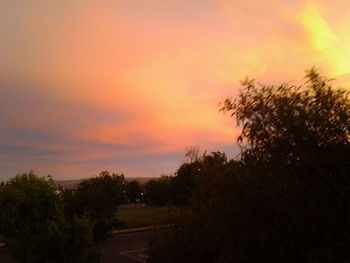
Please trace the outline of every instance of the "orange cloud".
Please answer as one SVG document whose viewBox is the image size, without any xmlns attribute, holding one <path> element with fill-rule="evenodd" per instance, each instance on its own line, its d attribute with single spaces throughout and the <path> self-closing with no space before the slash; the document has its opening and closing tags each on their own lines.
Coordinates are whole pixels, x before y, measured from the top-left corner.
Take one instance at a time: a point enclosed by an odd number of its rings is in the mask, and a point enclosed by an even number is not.
<svg viewBox="0 0 350 263">
<path fill-rule="evenodd" d="M 345 29 L 344 25 L 340 29 L 332 28 L 323 13 L 327 12 L 326 7 L 322 7 L 315 2 L 307 2 L 300 13 L 300 21 L 306 32 L 309 42 L 316 52 L 318 56 L 322 57 L 329 68 L 330 74 L 337 76 L 348 73 L 350 72 L 350 42 L 349 37 L 350 29 Z M 348 22 L 346 22 L 347 26 Z"/>
<path fill-rule="evenodd" d="M 0 2 L 0 30 L 5 33 L 0 36 L 0 88 L 5 87 L 5 83 L 16 83 L 17 93 L 8 100 L 1 121 L 7 127 L 29 131 L 38 131 L 66 141 L 51 142 L 24 140 L 12 143 L 17 147 L 22 145 L 65 152 L 75 160 L 101 160 L 111 155 L 119 157 L 123 155 L 179 152 L 189 145 L 197 144 L 204 148 L 213 148 L 233 144 L 239 132 L 231 118 L 218 112 L 218 103 L 226 97 L 238 93 L 238 81 L 248 75 L 266 83 L 299 80 L 305 69 L 315 65 L 322 68 L 332 76 L 347 76 L 350 70 L 349 16 L 350 5 L 347 0 L 341 0 L 335 5 L 322 1 L 286 0 L 248 1 L 214 0 L 189 1 L 133 0 L 103 1 L 91 0 L 63 1 L 25 0 L 18 4 L 13 1 Z M 105 144 L 118 150 L 105 149 Z"/>
</svg>

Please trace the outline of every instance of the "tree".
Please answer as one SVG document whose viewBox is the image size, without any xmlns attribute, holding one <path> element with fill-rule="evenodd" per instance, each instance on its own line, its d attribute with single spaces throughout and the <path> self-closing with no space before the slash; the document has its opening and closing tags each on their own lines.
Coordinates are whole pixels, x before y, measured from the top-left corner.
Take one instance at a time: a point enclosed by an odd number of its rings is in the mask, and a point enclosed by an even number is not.
<svg viewBox="0 0 350 263">
<path fill-rule="evenodd" d="M 253 198 L 250 202 L 261 203 L 252 211 L 262 219 L 255 223 L 266 236 L 260 243 L 270 243 L 271 247 L 265 246 L 256 257 L 261 258 L 269 253 L 282 261 L 304 261 L 308 259 L 316 262 L 327 257 L 329 262 L 342 262 L 350 260 L 344 248 L 349 242 L 347 236 L 350 232 L 348 220 L 350 200 L 349 158 L 350 154 L 350 104 L 348 91 L 331 87 L 331 81 L 320 75 L 314 68 L 307 72 L 305 84 L 299 86 L 284 84 L 277 86 L 256 86 L 253 80 L 243 81 L 243 89 L 237 100 L 227 99 L 222 110 L 231 112 L 236 118 L 238 124 L 242 126 L 242 133 L 239 141 L 243 143 L 241 160 L 246 164 L 255 183 L 259 182 L 260 186 L 253 187 L 255 196 L 266 203 Z M 273 245 L 280 247 L 284 255 L 273 250 Z"/>
<path fill-rule="evenodd" d="M 197 185 L 197 177 L 199 166 L 198 159 L 196 162 L 186 163 L 183 164 L 179 167 L 171 181 L 171 199 L 173 204 L 178 206 L 187 205 Z"/>
<path fill-rule="evenodd" d="M 330 157 L 330 161 L 339 163 L 338 155 L 343 160 L 349 148 L 350 128 L 350 122 L 349 117 L 350 113 L 348 91 L 341 89 L 335 89 L 330 85 L 331 81 L 321 76 L 314 68 L 307 72 L 305 85 L 300 86 L 285 84 L 274 86 L 264 86 L 258 87 L 253 80 L 246 80 L 242 82 L 243 90 L 237 99 L 227 98 L 220 111 L 229 112 L 236 117 L 237 124 L 242 126 L 242 133 L 238 140 L 243 145 L 242 158 L 245 161 L 251 160 L 269 162 L 282 162 L 288 164 L 299 162 L 315 162 L 322 165 L 319 158 Z"/>
<path fill-rule="evenodd" d="M 199 146 L 191 146 L 187 148 L 186 147 L 186 152 L 185 156 L 189 158 L 190 159 L 190 163 L 191 163 L 199 159 L 199 153 L 200 149 Z"/>
<path fill-rule="evenodd" d="M 207 198 L 205 189 L 218 171 L 227 163 L 227 158 L 226 154 L 219 152 L 213 152 L 209 154 L 205 154 L 201 157 L 197 157 L 196 161 L 190 161 L 190 163 L 185 163 L 180 166 L 176 172 L 174 177 L 171 178 L 171 183 L 172 203 L 175 205 L 188 205 L 193 197 L 193 193 L 201 191 L 204 193 L 202 198 Z"/>
<path fill-rule="evenodd" d="M 0 232 L 5 238 L 5 243 L 7 248 L 18 262 L 99 262 L 99 256 L 93 248 L 93 242 L 91 229 L 91 225 L 83 218 L 75 218 L 71 221 L 66 220 L 64 216 L 63 205 L 61 194 L 58 190 L 51 177 L 41 178 L 37 177 L 33 172 L 26 174 L 18 175 L 7 182 L 4 187 L 0 192 Z"/>
<path fill-rule="evenodd" d="M 350 104 L 348 94 L 345 90 L 333 88 L 328 80 L 313 69 L 308 71 L 304 85 L 283 84 L 278 86 L 257 86 L 253 80 L 244 80 L 242 91 L 236 99 L 228 98 L 220 110 L 229 112 L 235 117 L 242 130 L 239 140 L 241 147 L 241 155 L 237 160 L 225 162 L 214 169 L 210 162 L 202 168 L 201 173 L 206 180 L 200 180 L 190 199 L 189 209 L 171 219 L 173 227 L 151 241 L 151 262 L 291 262 L 338 262 L 344 263 L 350 260 L 349 246 L 350 242 L 350 162 Z"/>
<path fill-rule="evenodd" d="M 223 224 L 218 224 L 224 216 L 228 221 L 229 219 L 222 208 L 229 203 L 220 203 L 214 215 L 214 210 L 212 206 L 213 202 L 218 199 L 218 190 L 224 186 L 219 186 L 218 181 L 223 182 L 223 179 L 236 162 L 227 160 L 226 154 L 219 152 L 213 152 L 199 158 L 196 162 L 182 164 L 175 175 L 172 179 L 172 186 L 176 191 L 173 197 L 173 202 L 180 207 L 170 211 L 170 213 L 165 215 L 165 221 L 161 223 L 172 226 L 168 229 L 162 229 L 153 232 L 150 241 L 150 262 L 215 262 L 213 259 L 220 256 L 219 250 L 213 249 L 220 247 L 216 241 L 221 232 L 225 233 L 226 229 L 222 228 Z M 221 213 L 216 213 L 219 209 Z"/>
<path fill-rule="evenodd" d="M 126 181 L 123 174 L 111 174 L 104 170 L 100 175 L 83 181 L 73 190 L 66 190 L 64 194 L 67 214 L 72 216 L 76 215 L 79 217 L 85 216 L 89 219 L 93 226 L 93 232 L 94 240 L 98 242 L 103 241 L 111 234 L 112 230 L 118 226 L 117 213 L 119 205 L 125 202 Z"/>
<path fill-rule="evenodd" d="M 161 206 L 169 204 L 171 200 L 171 192 L 170 188 L 171 178 L 167 176 L 162 176 L 161 178 L 148 181 L 144 186 L 144 191 L 145 191 L 144 195 L 145 201 L 148 204 L 157 206 Z"/>
<path fill-rule="evenodd" d="M 127 183 L 126 188 L 126 195 L 129 203 L 135 203 L 140 202 L 140 201 L 142 197 L 142 188 L 141 184 L 137 181 L 131 181 Z"/>
</svg>

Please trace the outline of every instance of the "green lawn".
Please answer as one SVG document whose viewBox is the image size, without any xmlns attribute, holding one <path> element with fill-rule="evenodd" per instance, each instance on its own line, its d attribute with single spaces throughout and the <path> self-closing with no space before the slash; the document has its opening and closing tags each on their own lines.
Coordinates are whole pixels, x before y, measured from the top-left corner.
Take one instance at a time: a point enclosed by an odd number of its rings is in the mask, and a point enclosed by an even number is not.
<svg viewBox="0 0 350 263">
<path fill-rule="evenodd" d="M 150 226 L 158 223 L 161 218 L 162 214 L 167 210 L 167 207 L 133 207 L 129 208 L 119 208 L 118 215 L 119 220 L 123 222 L 125 222 L 125 225 L 121 228 L 133 228 L 137 227 Z"/>
</svg>

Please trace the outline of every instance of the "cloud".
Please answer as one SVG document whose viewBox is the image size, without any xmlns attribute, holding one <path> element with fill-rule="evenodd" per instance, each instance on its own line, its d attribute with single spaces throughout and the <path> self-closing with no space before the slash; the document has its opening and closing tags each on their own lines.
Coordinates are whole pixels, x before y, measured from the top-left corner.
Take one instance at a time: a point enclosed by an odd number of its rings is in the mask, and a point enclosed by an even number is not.
<svg viewBox="0 0 350 263">
<path fill-rule="evenodd" d="M 160 175 L 160 173 L 170 173 L 175 170 L 179 163 L 179 157 L 183 155 L 181 152 L 167 153 L 154 153 L 150 152 L 146 153 L 139 152 L 132 146 L 125 145 L 104 143 L 97 141 L 71 139 L 59 137 L 42 132 L 16 128 L 18 129 L 2 130 L 0 133 L 0 165 L 2 168 L 1 178 L 4 179 L 29 170 L 33 170 L 41 175 L 51 174 L 58 178 L 75 178 L 88 177 L 98 173 L 102 170 L 107 170 L 123 172 L 128 176 L 138 176 L 142 175 L 155 176 Z"/>
<path fill-rule="evenodd" d="M 19 171 L 18 167 L 41 167 L 40 171 L 65 175 L 98 173 L 99 167 L 118 168 L 140 175 L 161 172 L 170 173 L 180 161 L 179 153 L 187 146 L 197 144 L 206 149 L 226 149 L 227 145 L 233 145 L 240 130 L 234 126 L 234 120 L 228 116 L 218 113 L 218 103 L 227 96 L 237 95 L 239 86 L 238 81 L 248 75 L 263 83 L 274 83 L 300 79 L 306 69 L 314 65 L 321 67 L 332 76 L 346 76 L 349 72 L 349 2 L 342 0 L 331 6 L 327 1 L 279 0 L 256 1 L 204 0 L 187 1 L 183 0 L 130 0 L 106 1 L 88 0 L 66 1 L 25 0 L 20 3 L 15 1 L 0 1 L 0 120 L 2 125 L 0 131 L 1 155 L 8 158 L 1 163 L 10 172 Z M 156 166 L 156 158 L 160 159 L 159 170 Z M 175 165 L 162 166 L 161 161 Z"/>
<path fill-rule="evenodd" d="M 299 15 L 301 24 L 305 31 L 306 36 L 310 44 L 314 49 L 315 56 L 321 57 L 324 61 L 322 64 L 326 64 L 328 71 L 333 75 L 337 76 L 348 73 L 350 72 L 350 59 L 349 50 L 350 52 L 349 44 L 350 44 L 348 36 L 350 32 L 349 29 L 344 27 L 348 22 L 338 27 L 332 27 L 332 23 L 327 21 L 327 14 L 330 11 L 324 6 L 310 1 L 305 4 Z"/>
</svg>

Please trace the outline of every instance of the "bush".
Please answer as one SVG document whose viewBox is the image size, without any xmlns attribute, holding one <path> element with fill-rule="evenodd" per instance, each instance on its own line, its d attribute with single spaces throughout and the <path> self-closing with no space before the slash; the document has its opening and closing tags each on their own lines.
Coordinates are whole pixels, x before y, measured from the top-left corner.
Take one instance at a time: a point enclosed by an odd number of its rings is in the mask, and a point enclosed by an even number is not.
<svg viewBox="0 0 350 263">
<path fill-rule="evenodd" d="M 71 222 L 64 217 L 63 204 L 61 194 L 50 177 L 40 178 L 31 172 L 27 174 L 18 175 L 7 182 L 0 192 L 0 233 L 4 236 L 7 249 L 11 252 L 15 259 L 20 262 L 99 262 L 99 255 L 93 248 L 93 241 L 91 231 L 91 225 L 84 219 L 75 218 Z"/>
</svg>

